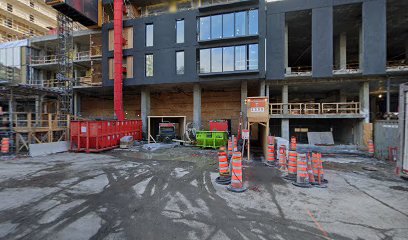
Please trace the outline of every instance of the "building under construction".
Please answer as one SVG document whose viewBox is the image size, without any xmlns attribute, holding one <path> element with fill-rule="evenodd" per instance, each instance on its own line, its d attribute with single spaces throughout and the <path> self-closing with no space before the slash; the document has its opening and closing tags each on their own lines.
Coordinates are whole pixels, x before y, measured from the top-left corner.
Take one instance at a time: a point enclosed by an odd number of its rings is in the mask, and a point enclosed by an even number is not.
<svg viewBox="0 0 408 240">
<path fill-rule="evenodd" d="M 247 97 L 266 96 L 269 100 L 269 134 L 289 139 L 293 134 L 303 143 L 308 143 L 307 132 L 332 132 L 335 143 L 364 147 L 373 134 L 373 123 L 379 119 L 394 119 L 398 110 L 398 85 L 408 79 L 407 2 L 394 0 L 382 0 L 292 1 L 206 1 L 202 0 L 164 1 L 129 1 L 124 2 L 122 37 L 123 107 L 125 117 L 129 119 L 142 118 L 145 139 L 149 138 L 148 116 L 183 116 L 197 128 L 208 129 L 210 120 L 226 119 L 230 122 L 232 133 L 236 134 L 245 119 Z M 20 112 L 24 114 L 25 127 L 49 121 L 43 114 L 56 114 L 48 118 L 66 123 L 70 118 L 113 119 L 119 117 L 114 113 L 115 41 L 113 1 L 103 0 L 95 11 L 87 16 L 70 12 L 69 17 L 87 26 L 100 25 L 100 30 L 73 31 L 64 37 L 60 34 L 34 38 L 15 43 L 20 52 L 17 67 L 8 65 L 9 46 L 0 50 L 1 68 L 1 80 L 12 84 L 3 89 L 3 116 L 14 116 Z M 10 117 L 5 128 L 17 133 L 20 117 Z M 251 140 L 259 140 L 262 127 L 255 123 L 251 128 Z M 25 136 L 17 148 L 34 141 L 39 138 Z M 69 12 L 68 3 L 59 3 L 55 8 L 62 12 Z M 61 134 L 48 139 L 60 139 Z"/>
</svg>

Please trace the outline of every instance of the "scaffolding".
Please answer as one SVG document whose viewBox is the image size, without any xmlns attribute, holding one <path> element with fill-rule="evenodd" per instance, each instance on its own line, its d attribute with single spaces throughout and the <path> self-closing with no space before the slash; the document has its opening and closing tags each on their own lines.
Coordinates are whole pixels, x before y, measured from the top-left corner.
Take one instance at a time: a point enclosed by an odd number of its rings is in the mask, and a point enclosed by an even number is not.
<svg viewBox="0 0 408 240">
<path fill-rule="evenodd" d="M 72 111 L 72 97 L 73 93 L 72 89 L 74 80 L 73 75 L 73 60 L 74 56 L 73 47 L 73 23 L 72 19 L 61 13 L 58 13 L 57 19 L 58 23 L 58 67 L 57 80 L 63 84 L 58 85 L 61 86 L 62 94 L 60 94 L 58 98 L 60 102 L 60 108 L 61 114 L 70 114 Z"/>
</svg>

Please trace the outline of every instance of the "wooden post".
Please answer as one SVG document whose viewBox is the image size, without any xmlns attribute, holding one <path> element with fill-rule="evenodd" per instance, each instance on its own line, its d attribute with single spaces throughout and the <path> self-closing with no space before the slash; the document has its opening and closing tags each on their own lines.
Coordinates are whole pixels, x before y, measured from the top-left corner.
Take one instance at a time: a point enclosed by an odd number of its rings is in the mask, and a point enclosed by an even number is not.
<svg viewBox="0 0 408 240">
<path fill-rule="evenodd" d="M 53 137 L 52 134 L 53 136 L 52 125 L 52 114 L 48 114 L 48 130 L 49 128 L 48 133 L 48 142 L 52 142 L 53 141 Z"/>
<path fill-rule="evenodd" d="M 31 144 L 32 136 L 33 132 L 34 132 L 32 128 L 32 113 L 30 112 L 31 113 L 27 113 L 27 127 L 28 131 L 26 132 L 28 132 L 27 136 L 28 144 Z"/>
<path fill-rule="evenodd" d="M 69 141 L 70 139 L 70 122 L 71 118 L 70 120 L 71 115 L 68 114 L 67 117 L 66 131 L 65 135 L 66 137 L 66 141 Z"/>
<path fill-rule="evenodd" d="M 247 160 L 250 161 L 250 138 L 251 134 L 250 127 L 250 123 L 248 120 L 248 130 L 249 136 L 248 141 L 247 156 Z"/>
</svg>

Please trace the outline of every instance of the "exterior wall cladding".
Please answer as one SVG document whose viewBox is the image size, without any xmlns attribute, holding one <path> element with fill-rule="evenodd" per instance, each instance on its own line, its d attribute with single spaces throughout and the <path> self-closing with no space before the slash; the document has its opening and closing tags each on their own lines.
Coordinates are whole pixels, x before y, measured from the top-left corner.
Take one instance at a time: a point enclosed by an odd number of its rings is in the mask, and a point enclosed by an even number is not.
<svg viewBox="0 0 408 240">
<path fill-rule="evenodd" d="M 201 8 L 197 9 L 127 20 L 124 21 L 124 27 L 133 27 L 133 49 L 124 49 L 124 56 L 133 56 L 133 78 L 124 80 L 124 86 L 149 85 L 169 83 L 194 83 L 210 81 L 231 80 L 254 80 L 258 79 L 275 80 L 284 79 L 284 59 L 285 13 L 295 11 L 312 9 L 312 65 L 314 78 L 332 78 L 333 52 L 333 6 L 357 3 L 362 3 L 363 59 L 362 75 L 380 75 L 385 74 L 386 58 L 386 0 L 297 0 L 270 2 L 249 0 L 239 2 Z M 258 71 L 237 72 L 203 75 L 197 73 L 197 57 L 199 49 L 203 48 L 231 46 L 258 43 Z M 203 42 L 199 42 L 197 38 L 197 20 L 200 16 L 204 16 L 250 9 L 259 9 L 258 19 L 259 29 L 258 36 L 234 38 Z M 103 45 L 103 86 L 113 86 L 113 81 L 108 79 L 108 59 L 113 57 L 113 51 L 108 51 L 108 31 L 113 28 L 113 23 L 103 25 L 102 29 Z M 184 19 L 185 25 L 185 42 L 177 45 L 175 25 L 177 19 Z M 184 51 L 185 57 L 185 69 L 183 75 L 177 75 L 175 65 L 176 51 Z M 145 77 L 145 54 L 154 54 L 154 77 Z M 154 23 L 154 43 L 152 47 L 145 47 L 145 25 Z"/>
</svg>

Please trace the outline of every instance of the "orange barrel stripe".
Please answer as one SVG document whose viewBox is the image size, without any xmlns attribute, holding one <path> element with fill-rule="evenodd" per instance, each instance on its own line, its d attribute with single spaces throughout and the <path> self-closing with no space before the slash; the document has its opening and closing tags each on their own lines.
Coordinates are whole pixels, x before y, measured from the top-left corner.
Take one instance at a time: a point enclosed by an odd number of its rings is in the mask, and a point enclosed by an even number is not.
<svg viewBox="0 0 408 240">
<path fill-rule="evenodd" d="M 318 170 L 320 166 L 319 167 L 320 163 L 319 165 L 318 153 L 312 153 L 312 169 L 314 176 L 317 176 L 319 171 L 320 170 Z"/>
<path fill-rule="evenodd" d="M 283 171 L 284 170 L 286 169 L 286 150 L 284 145 L 281 145 L 280 149 L 279 150 L 279 164 Z"/>
<path fill-rule="evenodd" d="M 268 145 L 268 149 L 267 160 L 269 162 L 274 162 L 276 160 L 275 155 L 275 146 L 273 145 Z"/>
<path fill-rule="evenodd" d="M 234 152 L 232 159 L 232 171 L 231 186 L 234 188 L 241 188 L 243 187 L 242 174 L 242 162 L 241 153 L 239 152 Z"/>
<path fill-rule="evenodd" d="M 324 171 L 321 157 L 321 153 L 318 153 L 319 168 L 320 173 L 321 177 L 321 179 L 324 179 Z"/>
<path fill-rule="evenodd" d="M 370 154 L 374 154 L 374 145 L 372 140 L 368 140 L 368 151 Z"/>
<path fill-rule="evenodd" d="M 315 180 L 312 167 L 312 158 L 309 152 L 307 155 L 307 169 L 309 180 L 311 183 L 315 183 Z"/>
<path fill-rule="evenodd" d="M 8 153 L 9 151 L 9 138 L 2 138 L 1 145 L 1 152 L 4 153 Z"/>
</svg>

